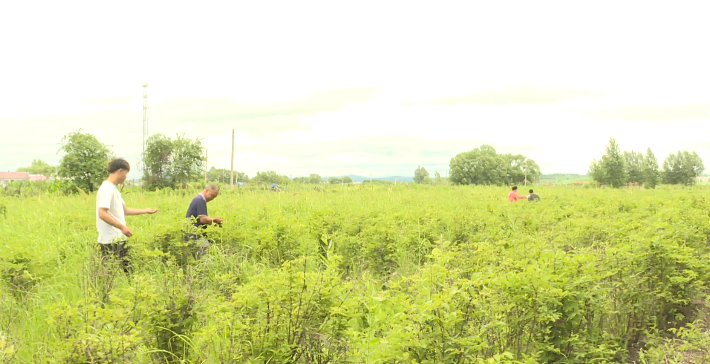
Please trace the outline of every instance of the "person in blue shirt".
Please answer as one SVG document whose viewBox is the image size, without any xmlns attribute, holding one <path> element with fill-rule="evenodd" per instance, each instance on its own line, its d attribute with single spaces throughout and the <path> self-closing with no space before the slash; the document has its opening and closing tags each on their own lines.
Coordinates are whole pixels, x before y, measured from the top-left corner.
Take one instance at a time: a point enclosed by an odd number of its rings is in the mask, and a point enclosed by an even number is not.
<svg viewBox="0 0 710 364">
<path fill-rule="evenodd" d="M 536 193 L 535 194 L 533 189 L 530 189 L 529 191 L 530 195 L 527 196 L 528 201 L 530 202 L 537 201 L 541 201 L 541 198 Z"/>
<path fill-rule="evenodd" d="M 207 248 L 213 243 L 207 237 L 205 232 L 200 230 L 206 229 L 207 225 L 216 224 L 221 227 L 223 220 L 221 217 L 209 217 L 207 209 L 207 202 L 211 201 L 219 195 L 219 187 L 215 184 L 210 183 L 196 196 L 192 200 L 187 210 L 186 217 L 191 219 L 192 225 L 196 227 L 200 233 L 188 233 L 185 237 L 185 241 L 194 241 L 198 249 L 198 257 L 204 255 Z"/>
<path fill-rule="evenodd" d="M 207 202 L 210 202 L 218 196 L 220 191 L 218 185 L 210 183 L 196 196 L 192 200 L 188 208 L 186 216 L 188 218 L 192 218 L 196 221 L 192 224 L 196 227 L 201 228 L 206 228 L 206 226 L 214 223 L 218 224 L 222 224 L 222 217 L 209 218 L 207 211 Z"/>
</svg>

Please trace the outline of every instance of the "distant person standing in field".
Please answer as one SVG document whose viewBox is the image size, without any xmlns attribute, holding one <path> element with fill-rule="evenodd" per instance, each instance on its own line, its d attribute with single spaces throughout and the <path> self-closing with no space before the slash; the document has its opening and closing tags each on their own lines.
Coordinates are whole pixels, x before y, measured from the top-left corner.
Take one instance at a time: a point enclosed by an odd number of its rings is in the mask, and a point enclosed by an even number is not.
<svg viewBox="0 0 710 364">
<path fill-rule="evenodd" d="M 533 189 L 530 189 L 529 191 L 530 195 L 527 196 L 528 201 L 530 202 L 535 201 L 541 201 L 540 197 L 536 194 L 534 193 Z"/>
<path fill-rule="evenodd" d="M 111 161 L 108 166 L 109 177 L 102 184 L 98 190 L 96 204 L 96 224 L 98 232 L 98 241 L 99 242 L 103 259 L 114 258 L 120 259 L 122 267 L 125 273 L 130 273 L 131 266 L 126 245 L 127 238 L 133 235 L 131 230 L 126 224 L 125 216 L 131 215 L 154 214 L 158 209 L 138 209 L 128 208 L 116 186 L 124 182 L 130 170 L 130 164 L 124 159 L 118 158 Z"/>
<path fill-rule="evenodd" d="M 518 199 L 526 199 L 527 197 L 523 195 L 518 195 L 517 192 L 517 186 L 513 186 L 512 189 L 512 190 L 508 195 L 508 199 L 510 202 L 517 203 Z"/>
<path fill-rule="evenodd" d="M 208 216 L 207 207 L 207 202 L 211 201 L 219 195 L 219 187 L 211 183 L 206 185 L 202 192 L 193 198 L 188 208 L 186 217 L 191 219 L 193 225 L 198 229 L 206 229 L 207 225 L 214 224 L 221 226 L 223 220 L 220 216 L 212 218 Z M 185 241 L 192 241 L 196 243 L 198 250 L 198 257 L 204 255 L 205 251 L 213 242 L 208 240 L 205 232 L 201 231 L 199 234 L 189 233 L 185 236 Z"/>
</svg>

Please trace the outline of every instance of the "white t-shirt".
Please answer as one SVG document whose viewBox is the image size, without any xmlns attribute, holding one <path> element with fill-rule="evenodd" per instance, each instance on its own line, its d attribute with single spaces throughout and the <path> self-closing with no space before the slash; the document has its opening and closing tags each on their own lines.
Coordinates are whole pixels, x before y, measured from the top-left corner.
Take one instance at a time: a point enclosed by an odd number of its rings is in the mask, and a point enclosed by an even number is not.
<svg viewBox="0 0 710 364">
<path fill-rule="evenodd" d="M 96 208 L 96 224 L 99 235 L 98 242 L 104 244 L 112 243 L 117 241 L 126 240 L 120 229 L 115 228 L 104 221 L 99 217 L 99 208 L 108 208 L 109 214 L 125 225 L 124 202 L 119 191 L 114 184 L 108 181 L 104 181 L 98 190 Z"/>
</svg>

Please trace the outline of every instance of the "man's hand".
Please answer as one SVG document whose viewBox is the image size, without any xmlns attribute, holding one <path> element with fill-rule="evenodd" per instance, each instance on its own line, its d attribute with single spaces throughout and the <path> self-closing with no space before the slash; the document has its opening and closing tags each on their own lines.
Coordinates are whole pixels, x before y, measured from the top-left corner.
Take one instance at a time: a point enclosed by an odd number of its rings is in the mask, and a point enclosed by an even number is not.
<svg viewBox="0 0 710 364">
<path fill-rule="evenodd" d="M 144 212 L 146 214 L 153 214 L 157 212 L 159 210 L 157 209 L 145 209 Z"/>
<path fill-rule="evenodd" d="M 223 221 L 221 217 L 215 217 L 213 220 L 214 223 L 221 225 Z"/>
<path fill-rule="evenodd" d="M 121 231 L 125 236 L 130 237 L 132 236 L 132 231 L 127 226 L 123 225 L 121 228 Z"/>
</svg>

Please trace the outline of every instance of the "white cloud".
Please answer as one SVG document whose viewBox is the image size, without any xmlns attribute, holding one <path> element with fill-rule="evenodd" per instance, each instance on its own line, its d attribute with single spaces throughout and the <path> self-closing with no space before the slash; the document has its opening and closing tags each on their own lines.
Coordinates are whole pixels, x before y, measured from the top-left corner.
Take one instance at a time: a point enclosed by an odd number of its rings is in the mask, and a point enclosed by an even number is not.
<svg viewBox="0 0 710 364">
<path fill-rule="evenodd" d="M 709 53 L 703 47 L 710 25 L 704 18 L 709 6 L 701 2 L 678 4 L 671 7 L 641 1 L 580 3 L 564 1 L 506 4 L 491 2 L 428 3 L 363 1 L 353 4 L 313 1 L 280 4 L 277 13 L 268 4 L 231 2 L 198 5 L 128 2 L 110 8 L 112 17 L 90 16 L 107 10 L 109 5 L 89 1 L 79 6 L 84 13 L 63 4 L 44 4 L 42 10 L 23 2 L 4 3 L 0 18 L 0 33 L 18 35 L 0 39 L 0 46 L 6 56 L 0 69 L 0 131 L 0 170 L 15 169 L 41 157 L 55 164 L 57 144 L 62 135 L 80 128 L 93 133 L 122 156 L 138 160 L 141 149 L 142 82 L 149 81 L 150 131 L 172 136 L 177 132 L 202 139 L 215 166 L 230 166 L 231 129 L 236 129 L 235 163 L 254 170 L 272 165 L 285 173 L 300 173 L 316 166 L 324 170 L 366 174 L 371 168 L 384 174 L 412 173 L 407 165 L 425 159 L 433 165 L 447 165 L 451 144 L 466 151 L 486 142 L 503 151 L 526 147 L 546 172 L 585 172 L 590 159 L 601 155 L 609 136 L 615 136 L 623 149 L 644 150 L 649 145 L 661 160 L 667 153 L 703 140 L 710 130 L 707 118 L 664 124 L 645 121 L 611 121 L 586 116 L 579 110 L 605 110 L 633 105 L 674 106 L 710 101 Z M 311 115 L 259 120 L 265 126 L 259 130 L 208 106 L 197 110 L 157 110 L 166 101 L 194 97 L 234 100 L 246 104 L 270 105 L 303 99 L 315 91 L 348 87 L 375 87 L 381 89 L 369 101 Z M 578 97 L 547 104 L 486 105 L 480 104 L 401 106 L 405 103 L 468 95 L 520 85 L 532 85 L 606 92 L 603 97 Z M 212 116 L 213 121 L 168 121 L 170 111 L 195 117 Z M 339 149 L 342 139 L 362 143 L 363 154 Z M 330 146 L 331 150 L 309 151 L 314 142 Z M 710 152 L 698 150 L 710 167 Z M 400 149 L 392 150 L 390 141 L 398 139 Z"/>
<path fill-rule="evenodd" d="M 203 138 L 203 145 L 210 146 L 232 146 L 232 137 L 231 132 L 228 134 L 216 134 L 208 135 Z M 248 133 L 238 132 L 235 131 L 234 136 L 234 144 L 239 145 L 248 144 L 256 142 L 255 140 L 250 138 Z"/>
<path fill-rule="evenodd" d="M 353 163 L 358 163 L 367 162 L 371 160 L 370 158 L 366 157 L 356 157 L 348 155 L 344 155 L 336 154 L 338 155 L 333 155 L 331 159 L 335 161 Z"/>
<path fill-rule="evenodd" d="M 291 160 L 282 155 L 258 155 L 252 152 L 245 152 L 247 153 L 235 154 L 235 163 L 238 165 L 264 165 L 285 164 L 290 162 Z"/>
</svg>

